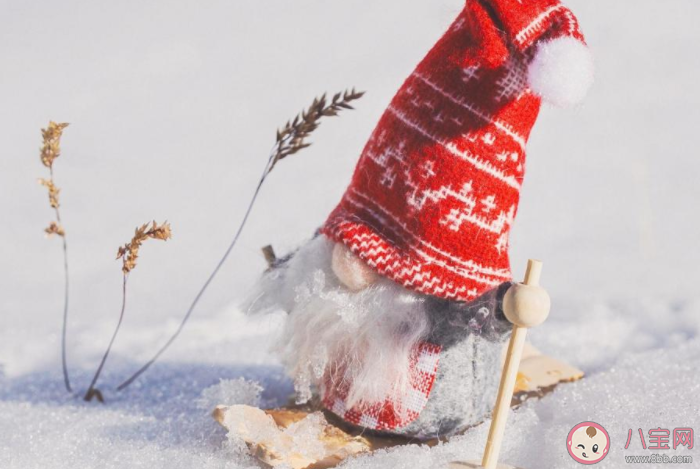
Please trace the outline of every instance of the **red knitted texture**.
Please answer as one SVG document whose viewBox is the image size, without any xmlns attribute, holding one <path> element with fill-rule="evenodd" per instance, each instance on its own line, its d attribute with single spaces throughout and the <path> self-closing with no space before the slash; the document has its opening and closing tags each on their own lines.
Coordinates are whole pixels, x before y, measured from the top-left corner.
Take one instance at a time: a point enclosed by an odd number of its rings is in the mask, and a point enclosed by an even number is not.
<svg viewBox="0 0 700 469">
<path fill-rule="evenodd" d="M 525 146 L 540 109 L 540 99 L 529 90 L 527 83 L 527 66 L 537 40 L 568 36 L 584 41 L 574 15 L 556 0 L 469 0 L 457 19 L 402 86 L 384 114 L 363 151 L 350 185 L 339 204 L 322 228 L 323 234 L 345 245 L 379 273 L 413 290 L 447 299 L 470 300 L 511 278 L 508 250 L 509 234 L 517 209 L 525 167 Z"/>
<path fill-rule="evenodd" d="M 415 420 L 425 407 L 434 384 L 441 350 L 440 346 L 424 342 L 415 349 L 410 360 L 410 388 L 401 401 L 396 403 L 388 398 L 385 402 L 369 405 L 361 403 L 349 409 L 346 403 L 350 385 L 342 379 L 342 373 L 336 373 L 341 379 L 326 376 L 326 384 L 323 390 L 323 405 L 344 420 L 353 424 L 376 430 L 392 430 L 406 426 Z"/>
</svg>

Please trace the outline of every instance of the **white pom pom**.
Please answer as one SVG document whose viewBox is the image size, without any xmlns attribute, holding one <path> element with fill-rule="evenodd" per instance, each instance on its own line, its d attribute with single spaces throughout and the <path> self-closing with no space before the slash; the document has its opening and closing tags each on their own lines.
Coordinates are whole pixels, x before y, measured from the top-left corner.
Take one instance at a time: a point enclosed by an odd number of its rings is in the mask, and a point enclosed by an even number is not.
<svg viewBox="0 0 700 469">
<path fill-rule="evenodd" d="M 594 68 L 592 54 L 585 44 L 572 37 L 562 37 L 540 44 L 528 70 L 529 85 L 533 92 L 539 95 L 546 101 L 556 106 L 565 107 L 580 103 L 585 97 L 593 82 L 594 76 Z"/>
</svg>

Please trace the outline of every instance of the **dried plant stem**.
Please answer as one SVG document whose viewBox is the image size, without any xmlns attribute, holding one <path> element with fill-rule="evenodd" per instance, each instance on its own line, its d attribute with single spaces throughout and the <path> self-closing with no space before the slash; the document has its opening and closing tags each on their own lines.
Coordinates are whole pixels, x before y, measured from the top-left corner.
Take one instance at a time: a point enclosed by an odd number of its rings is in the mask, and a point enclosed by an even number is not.
<svg viewBox="0 0 700 469">
<path fill-rule="evenodd" d="M 72 388 L 70 382 L 67 363 L 67 332 L 68 320 L 69 298 L 69 273 L 68 262 L 67 243 L 65 237 L 63 239 L 62 244 L 64 256 L 64 275 L 65 283 L 63 320 L 62 327 L 62 342 L 61 346 L 62 350 L 62 368 L 65 386 L 68 392 L 72 392 Z"/>
<path fill-rule="evenodd" d="M 101 402 L 104 402 L 102 394 L 95 386 L 108 357 L 114 342 L 119 331 L 124 317 L 126 302 L 126 288 L 127 286 L 128 274 L 123 274 L 122 297 L 122 304 L 119 319 L 117 325 L 107 348 L 104 354 L 97 370 L 84 397 L 84 401 L 91 401 L 94 396 Z"/>
<path fill-rule="evenodd" d="M 62 225 L 59 207 L 59 196 L 60 190 L 54 183 L 53 163 L 61 154 L 61 139 L 64 129 L 70 125 L 66 123 L 57 123 L 50 120 L 48 126 L 41 129 L 42 139 L 42 146 L 40 152 L 40 158 L 43 165 L 49 169 L 50 179 L 40 179 L 39 183 L 48 189 L 49 202 L 55 213 L 56 220 L 51 222 L 48 227 L 44 230 L 47 236 L 57 235 L 61 237 L 64 257 L 64 275 L 65 283 L 61 350 L 63 379 L 67 392 L 72 392 L 67 365 L 67 354 L 66 347 L 69 300 L 69 277 L 67 245 L 65 231 Z"/>
<path fill-rule="evenodd" d="M 195 297 L 177 329 L 164 345 L 160 348 L 154 356 L 130 377 L 118 386 L 116 390 L 120 391 L 126 388 L 158 360 L 161 355 L 165 352 L 181 333 L 200 300 L 203 295 L 226 261 L 236 244 L 245 226 L 265 180 L 271 171 L 275 152 L 273 150 L 245 213 L 244 217 L 227 249 L 208 278 Z"/>
<path fill-rule="evenodd" d="M 353 109 L 349 103 L 362 97 L 365 92 L 357 92 L 354 88 L 343 93 L 337 93 L 328 101 L 325 94 L 319 98 L 314 99 L 309 108 L 303 111 L 292 120 L 288 121 L 282 129 L 277 131 L 276 141 L 271 150 L 264 170 L 242 220 L 233 238 L 225 252 L 191 304 L 176 331 L 151 359 L 131 376 L 117 387 L 118 392 L 123 390 L 133 382 L 158 360 L 161 355 L 165 352 L 181 333 L 203 295 L 226 261 L 236 244 L 248 220 L 263 185 L 267 177 L 279 161 L 304 149 L 312 144 L 305 141 L 319 125 L 322 118 L 337 116 L 339 112 L 345 109 Z"/>
<path fill-rule="evenodd" d="M 65 232 L 61 235 L 64 261 L 64 303 L 62 327 L 61 352 L 62 360 L 62 369 L 65 387 L 68 392 L 72 392 L 72 388 L 70 382 L 67 361 L 67 332 L 69 301 L 69 278 L 68 255 L 68 250 Z M 58 225 L 62 227 L 62 224 L 59 207 L 57 205 L 54 209 Z M 53 169 L 51 168 L 50 172 L 52 181 L 53 179 Z"/>
</svg>

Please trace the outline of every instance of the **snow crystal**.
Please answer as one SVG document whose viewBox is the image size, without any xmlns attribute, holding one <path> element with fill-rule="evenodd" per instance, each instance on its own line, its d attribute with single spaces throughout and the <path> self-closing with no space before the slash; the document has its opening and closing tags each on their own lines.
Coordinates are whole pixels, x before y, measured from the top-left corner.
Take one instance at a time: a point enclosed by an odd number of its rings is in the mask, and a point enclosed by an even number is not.
<svg viewBox="0 0 700 469">
<path fill-rule="evenodd" d="M 166 467 L 170 469 L 213 468 L 238 468 L 251 467 L 252 463 L 244 447 L 227 442 L 224 431 L 210 418 L 211 409 L 198 409 L 194 386 L 179 386 L 149 380 L 147 390 L 142 389 L 118 400 L 112 397 L 107 404 L 85 403 L 78 397 L 66 399 L 62 387 L 51 385 L 61 377 L 50 372 L 9 383 L 0 383 L 0 466 L 4 469 L 59 468 L 89 467 L 110 469 Z M 230 381 L 241 383 L 238 393 L 231 389 L 226 394 L 244 396 L 250 393 L 250 384 L 242 381 Z M 31 390 L 31 395 L 22 395 L 22 389 Z M 86 375 L 76 375 L 77 379 L 86 379 Z M 195 381 L 197 388 L 202 384 Z"/>
<path fill-rule="evenodd" d="M 323 431 L 324 426 L 327 426 L 327 421 L 321 412 L 315 412 L 285 429 L 284 433 L 291 436 L 293 443 L 292 447 L 294 452 L 297 452 L 307 457 L 319 460 L 327 456 L 324 446 L 320 441 L 320 437 Z"/>
<path fill-rule="evenodd" d="M 227 380 L 221 379 L 219 383 L 210 387 L 205 389 L 197 402 L 197 406 L 202 409 L 211 411 L 218 405 L 224 405 L 228 406 L 241 404 L 242 405 L 259 406 L 263 389 L 258 383 L 245 380 L 244 378 L 240 378 L 233 380 Z"/>
</svg>

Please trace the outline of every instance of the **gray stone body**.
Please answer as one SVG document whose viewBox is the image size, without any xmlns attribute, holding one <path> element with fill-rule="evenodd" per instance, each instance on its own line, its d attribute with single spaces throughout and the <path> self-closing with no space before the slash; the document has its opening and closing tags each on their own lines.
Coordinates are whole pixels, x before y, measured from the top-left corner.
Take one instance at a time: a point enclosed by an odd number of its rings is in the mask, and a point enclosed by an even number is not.
<svg viewBox="0 0 700 469">
<path fill-rule="evenodd" d="M 433 298 L 428 299 L 432 328 L 428 341 L 443 347 L 435 382 L 427 404 L 418 418 L 406 427 L 396 429 L 391 433 L 419 439 L 427 439 L 453 435 L 481 422 L 488 417 L 495 402 L 500 377 L 502 351 L 512 326 L 505 318 L 502 309 L 502 298 L 510 284 L 508 283 L 483 295 L 470 303 L 449 301 Z"/>
</svg>

